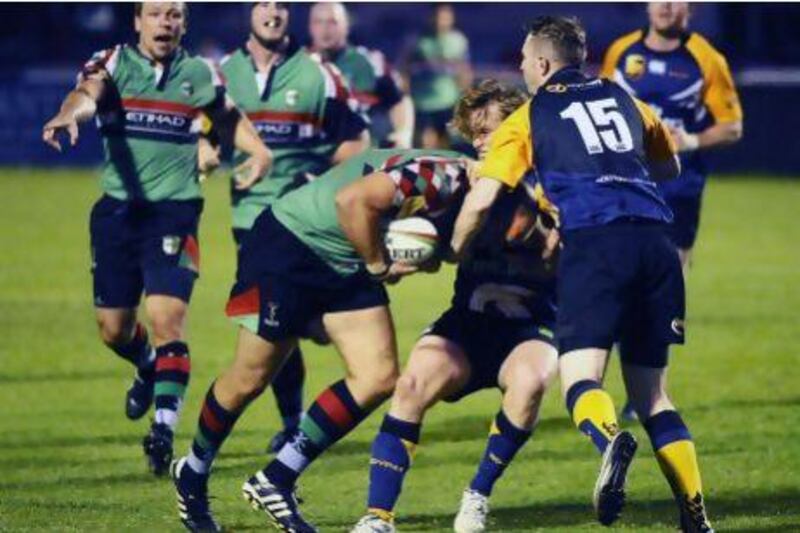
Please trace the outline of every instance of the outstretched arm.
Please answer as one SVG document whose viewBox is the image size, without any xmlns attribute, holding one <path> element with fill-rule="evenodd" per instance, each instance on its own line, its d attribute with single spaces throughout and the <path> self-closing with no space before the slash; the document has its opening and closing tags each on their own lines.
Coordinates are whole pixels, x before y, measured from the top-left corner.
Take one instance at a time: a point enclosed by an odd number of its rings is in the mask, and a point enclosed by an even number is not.
<svg viewBox="0 0 800 533">
<path fill-rule="evenodd" d="M 82 79 L 76 88 L 68 93 L 64 100 L 58 113 L 44 125 L 42 137 L 43 141 L 58 151 L 63 151 L 58 137 L 63 131 L 69 135 L 70 146 L 75 146 L 79 136 L 79 124 L 90 119 L 95 115 L 97 108 L 97 103 L 103 96 L 105 89 L 105 80 L 96 78 Z"/>
</svg>

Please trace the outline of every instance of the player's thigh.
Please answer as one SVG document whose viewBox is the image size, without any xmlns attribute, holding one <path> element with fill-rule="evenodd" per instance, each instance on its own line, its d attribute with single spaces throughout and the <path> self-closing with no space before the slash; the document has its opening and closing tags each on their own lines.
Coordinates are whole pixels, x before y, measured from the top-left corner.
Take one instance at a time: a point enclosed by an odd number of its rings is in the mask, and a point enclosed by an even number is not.
<svg viewBox="0 0 800 533">
<path fill-rule="evenodd" d="M 468 359 L 462 347 L 454 341 L 438 335 L 424 335 L 417 342 L 412 350 L 407 363 L 398 381 L 395 396 L 396 402 L 412 401 L 427 408 L 435 402 L 458 394 L 468 383 L 472 370 Z"/>
<path fill-rule="evenodd" d="M 562 393 L 565 395 L 571 386 L 580 381 L 588 380 L 601 382 L 603 378 L 609 351 L 605 349 L 595 348 L 586 348 L 568 352 L 559 355 L 558 366 L 558 370 L 561 382 Z"/>
<path fill-rule="evenodd" d="M 506 394 L 516 394 L 529 395 L 544 392 L 556 376 L 558 367 L 558 356 L 556 348 L 551 344 L 542 340 L 532 339 L 518 344 L 510 353 L 507 359 L 503 362 L 498 375 L 498 381 L 501 388 Z"/>
<path fill-rule="evenodd" d="M 387 304 L 368 308 L 326 313 L 323 317 L 324 326 L 332 342 L 339 352 L 346 366 L 347 380 L 355 399 L 360 402 L 372 397 L 377 393 L 389 395 L 399 372 L 395 331 L 391 313 Z"/>
<path fill-rule="evenodd" d="M 642 421 L 662 411 L 674 408 L 667 394 L 667 367 L 656 368 L 622 362 L 622 372 L 628 398 Z"/>
</svg>

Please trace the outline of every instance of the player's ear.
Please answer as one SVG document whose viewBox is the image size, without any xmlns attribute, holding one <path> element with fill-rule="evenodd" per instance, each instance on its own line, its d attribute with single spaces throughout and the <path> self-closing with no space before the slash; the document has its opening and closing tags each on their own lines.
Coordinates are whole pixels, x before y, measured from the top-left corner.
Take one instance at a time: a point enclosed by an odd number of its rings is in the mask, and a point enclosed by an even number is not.
<svg viewBox="0 0 800 533">
<path fill-rule="evenodd" d="M 141 32 L 141 15 L 136 14 L 134 18 L 134 27 L 135 31 L 137 34 Z"/>
</svg>

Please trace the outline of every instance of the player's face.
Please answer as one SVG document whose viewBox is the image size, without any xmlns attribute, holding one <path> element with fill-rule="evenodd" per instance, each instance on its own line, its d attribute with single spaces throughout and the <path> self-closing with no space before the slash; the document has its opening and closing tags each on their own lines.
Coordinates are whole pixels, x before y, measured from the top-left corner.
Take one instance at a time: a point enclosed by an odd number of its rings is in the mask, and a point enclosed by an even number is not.
<svg viewBox="0 0 800 533">
<path fill-rule="evenodd" d="M 538 52 L 537 47 L 541 45 L 540 41 L 529 35 L 526 39 L 522 49 L 522 60 L 520 66 L 527 89 L 532 95 L 542 85 L 545 79 L 546 66 L 544 64 L 544 60 Z"/>
<path fill-rule="evenodd" d="M 688 2 L 652 2 L 648 4 L 648 15 L 651 27 L 657 32 L 667 34 L 672 34 L 684 32 L 688 28 L 689 10 Z"/>
<path fill-rule="evenodd" d="M 472 145 L 478 154 L 479 159 L 483 160 L 488 151 L 491 134 L 499 127 L 503 120 L 502 112 L 500 106 L 497 102 L 492 102 L 483 108 L 473 111 L 470 117 L 470 130 L 472 133 Z"/>
<path fill-rule="evenodd" d="M 289 12 L 288 5 L 284 3 L 274 2 L 265 2 L 255 4 L 251 12 L 251 32 L 261 41 L 268 44 L 279 44 L 284 40 L 287 34 L 289 19 Z"/>
<path fill-rule="evenodd" d="M 181 3 L 169 2 L 144 2 L 142 5 L 141 14 L 135 17 L 135 28 L 139 35 L 139 46 L 145 54 L 156 60 L 164 59 L 173 53 L 179 45 L 186 28 L 186 23 L 184 7 Z"/>
<path fill-rule="evenodd" d="M 319 50 L 328 50 L 341 48 L 346 44 L 348 29 L 347 17 L 342 4 L 336 3 L 317 3 L 311 10 L 309 22 L 309 32 L 311 36 L 313 47 Z"/>
<path fill-rule="evenodd" d="M 455 14 L 451 6 L 441 6 L 436 8 L 434 18 L 434 22 L 437 32 L 444 33 L 452 30 L 455 24 Z"/>
</svg>

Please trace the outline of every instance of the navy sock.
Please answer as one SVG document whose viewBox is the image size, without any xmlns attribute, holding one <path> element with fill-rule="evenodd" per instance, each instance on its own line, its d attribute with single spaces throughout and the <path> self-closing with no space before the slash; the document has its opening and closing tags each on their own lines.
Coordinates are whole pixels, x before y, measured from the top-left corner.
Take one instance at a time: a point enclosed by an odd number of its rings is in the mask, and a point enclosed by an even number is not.
<svg viewBox="0 0 800 533">
<path fill-rule="evenodd" d="M 305 370 L 302 352 L 298 346 L 290 355 L 284 366 L 275 377 L 272 386 L 278 408 L 285 428 L 296 428 L 299 424 L 303 408 L 303 388 L 305 377 Z"/>
<path fill-rule="evenodd" d="M 118 356 L 132 363 L 138 368 L 142 370 L 151 370 L 152 363 L 155 361 L 154 353 L 149 342 L 148 334 L 146 329 L 142 324 L 137 322 L 134 335 L 132 339 L 126 343 L 118 345 L 113 345 L 109 346 Z"/>
<path fill-rule="evenodd" d="M 421 424 L 403 421 L 386 414 L 381 427 L 372 445 L 372 456 L 370 462 L 370 479 L 368 495 L 368 510 L 386 520 L 392 521 L 393 516 L 393 510 L 402 490 L 402 485 L 405 475 L 409 468 L 419 439 Z"/>
<path fill-rule="evenodd" d="M 485 452 L 477 471 L 470 485 L 470 489 L 489 497 L 495 483 L 500 477 L 517 452 L 531 436 L 532 432 L 515 427 L 501 410 L 497 415 L 491 428 L 487 445 Z"/>
</svg>

